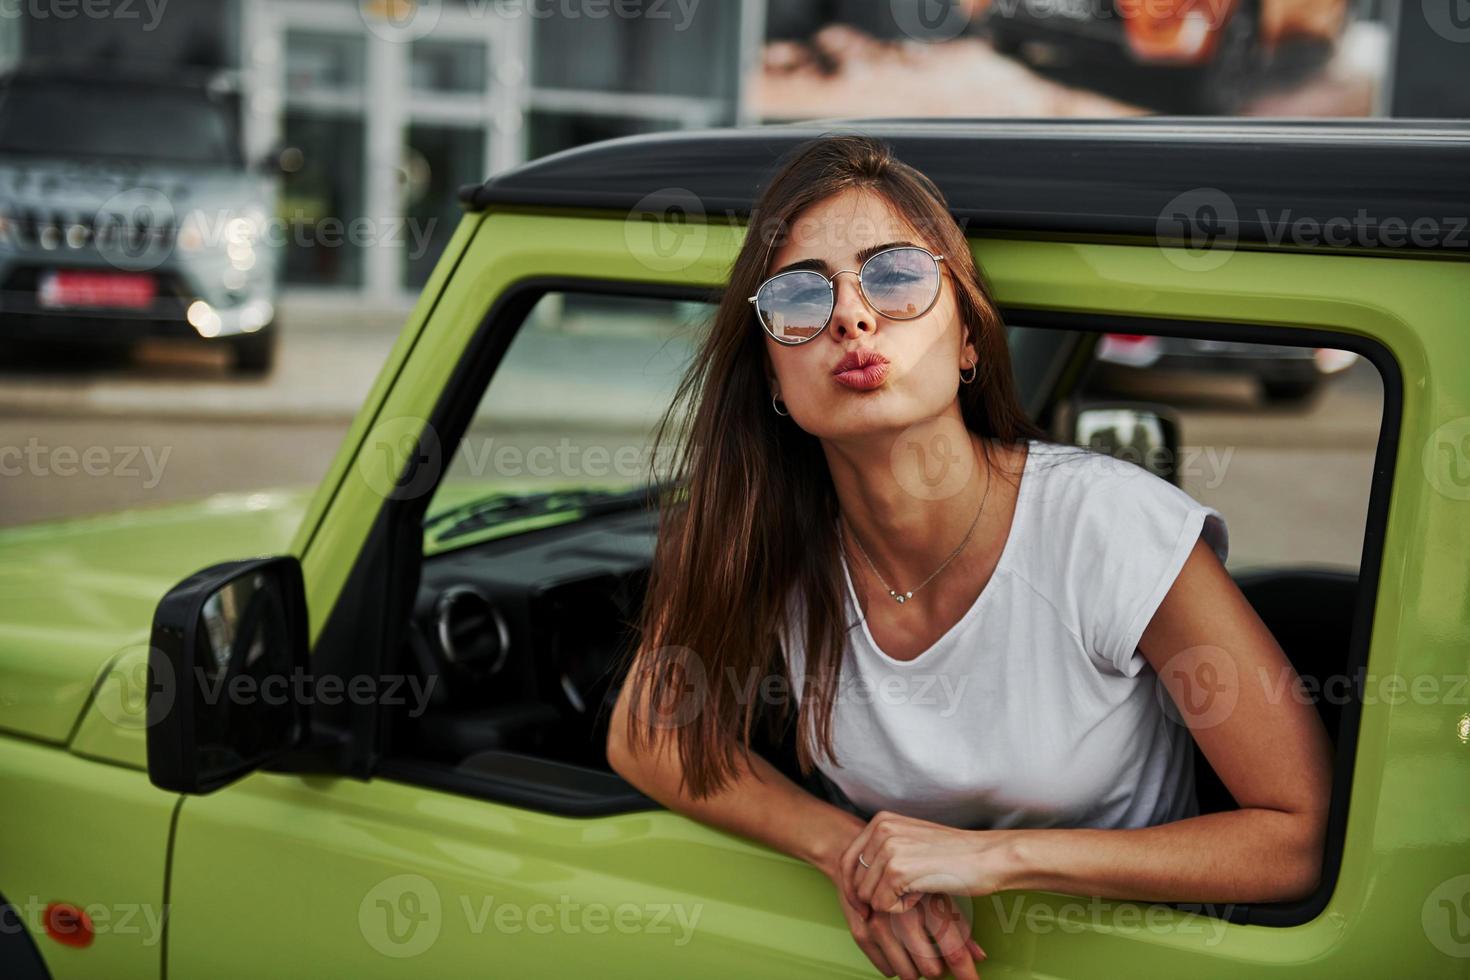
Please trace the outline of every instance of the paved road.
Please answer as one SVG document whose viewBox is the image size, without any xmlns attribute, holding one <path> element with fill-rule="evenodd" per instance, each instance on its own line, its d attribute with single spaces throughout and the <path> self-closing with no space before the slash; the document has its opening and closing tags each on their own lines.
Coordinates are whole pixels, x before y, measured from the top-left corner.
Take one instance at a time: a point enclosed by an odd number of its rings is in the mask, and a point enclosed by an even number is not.
<svg viewBox="0 0 1470 980">
<path fill-rule="evenodd" d="M 145 357 L 139 363 L 10 370 L 0 375 L 0 446 L 13 450 L 0 480 L 0 526 L 198 498 L 211 493 L 253 488 L 314 485 L 325 472 L 345 432 L 354 403 L 366 391 L 392 338 L 392 329 L 347 333 L 342 327 L 302 330 L 288 343 L 280 375 L 265 383 L 232 381 L 219 366 Z M 1183 444 L 1191 450 L 1184 486 L 1195 497 L 1222 510 L 1231 526 L 1231 566 L 1286 562 L 1357 566 L 1382 394 L 1372 368 L 1361 362 L 1304 411 L 1262 407 L 1251 382 L 1228 377 L 1164 376 L 1131 393 L 1181 406 Z M 527 372 L 497 402 L 545 416 L 574 391 L 583 405 L 616 405 L 618 392 L 597 392 L 592 378 L 565 379 L 580 354 L 597 353 L 581 363 L 618 364 L 631 373 L 669 356 L 667 350 L 607 338 L 550 338 L 521 358 Z M 467 460 L 489 461 L 494 446 L 554 445 L 564 433 L 583 443 L 639 445 L 637 425 L 553 429 L 524 419 L 478 426 L 471 454 L 456 455 L 454 472 L 464 473 Z M 650 419 L 645 403 L 626 412 L 629 419 Z M 132 411 L 129 406 L 152 395 L 152 411 Z M 227 411 L 232 396 L 241 404 L 239 413 Z M 16 447 L 29 453 L 17 468 Z M 193 400 L 199 411 L 182 411 Z"/>
</svg>

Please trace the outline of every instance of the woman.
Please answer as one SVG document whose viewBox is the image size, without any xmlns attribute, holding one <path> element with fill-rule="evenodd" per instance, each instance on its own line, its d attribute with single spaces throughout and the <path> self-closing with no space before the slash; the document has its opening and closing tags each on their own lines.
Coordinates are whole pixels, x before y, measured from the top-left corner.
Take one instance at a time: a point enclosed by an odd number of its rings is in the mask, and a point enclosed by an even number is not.
<svg viewBox="0 0 1470 980">
<path fill-rule="evenodd" d="M 1123 899 L 1212 902 L 1284 901 L 1311 893 L 1319 875 L 1330 779 L 1328 738 L 1311 704 L 1278 695 L 1295 676 L 1287 659 L 1224 570 L 1228 532 L 1221 514 L 1135 464 L 1052 444 L 1019 408 L 1001 320 L 939 189 L 872 138 L 844 135 L 812 140 L 790 155 L 763 193 L 705 345 L 655 438 L 662 443 L 682 405 L 687 411 L 675 464 L 688 498 L 666 509 L 641 624 L 643 638 L 609 726 L 608 760 L 625 779 L 668 807 L 811 862 L 832 880 L 855 941 L 884 975 L 973 976 L 981 951 L 944 896 L 1031 887 Z M 808 792 L 748 748 L 769 678 L 790 678 L 801 772 L 817 768 L 841 792 L 833 802 Z M 1200 816 L 1194 795 L 1190 731 L 1240 807 Z"/>
</svg>

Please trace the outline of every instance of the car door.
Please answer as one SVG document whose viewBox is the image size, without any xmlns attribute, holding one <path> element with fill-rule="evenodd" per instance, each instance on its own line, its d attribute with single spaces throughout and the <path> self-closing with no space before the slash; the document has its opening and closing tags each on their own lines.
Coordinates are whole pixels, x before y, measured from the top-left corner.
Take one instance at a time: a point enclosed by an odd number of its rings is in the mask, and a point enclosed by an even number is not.
<svg viewBox="0 0 1470 980">
<path fill-rule="evenodd" d="M 826 878 L 808 866 L 657 807 L 575 815 L 501 797 L 471 785 L 429 785 L 381 767 L 383 706 L 370 701 L 333 714 L 335 743 L 313 764 L 298 759 L 296 772 L 259 772 L 209 795 L 185 799 L 177 816 L 170 873 L 169 970 L 180 977 L 228 969 L 249 973 L 395 975 L 427 973 L 767 976 L 870 976 L 873 969 L 851 941 Z M 417 584 L 422 522 L 393 516 L 431 492 L 480 392 L 473 383 L 504 351 L 538 289 L 571 284 L 689 292 L 718 287 L 743 231 L 735 225 L 700 225 L 672 251 L 632 218 L 506 212 L 466 220 L 421 303 L 422 328 L 406 334 L 343 448 L 297 545 L 305 575 L 315 661 L 381 681 L 385 650 Z M 1417 350 L 1416 329 L 1439 330 L 1454 285 L 1443 264 L 1242 252 L 1222 267 L 1198 272 L 1172 262 L 1161 248 L 992 236 L 973 243 L 1003 306 L 1035 312 L 1093 310 L 1114 330 L 1121 318 L 1151 317 L 1231 332 L 1219 309 L 1267 309 L 1281 331 L 1342 323 L 1398 352 Z M 1358 821 L 1334 842 L 1346 859 L 1327 902 L 1273 928 L 1240 923 L 1242 910 L 1101 900 L 1043 892 L 1004 893 L 966 903 L 993 971 L 1015 976 L 1096 977 L 1122 974 L 1234 978 L 1244 972 L 1350 970 L 1375 940 L 1388 949 L 1391 916 L 1371 916 L 1370 823 Z M 1365 816 L 1377 807 L 1383 776 L 1371 769 L 1353 774 L 1353 807 Z M 1385 518 L 1387 483 L 1375 484 L 1374 520 Z M 1054 317 L 1051 328 L 1087 325 Z M 1397 296 L 1398 316 L 1380 313 Z M 1345 935 L 1343 921 L 1365 923 Z"/>
<path fill-rule="evenodd" d="M 850 940 L 826 878 L 801 863 L 658 809 L 590 817 L 544 812 L 374 774 L 376 755 L 361 744 L 323 764 L 297 761 L 300 772 L 258 772 L 213 793 L 186 799 L 177 816 L 170 873 L 169 971 L 183 976 L 230 970 L 268 975 L 538 974 L 768 976 L 862 975 L 871 968 Z M 315 660 L 370 653 L 357 630 L 379 613 L 354 594 L 389 505 L 408 498 L 403 462 L 426 445 L 400 436 L 421 433 L 466 362 L 483 355 L 475 340 L 495 342 L 494 329 L 525 314 L 505 308 L 513 285 L 580 278 L 594 260 L 602 280 L 692 291 L 713 286 L 738 241 L 735 230 L 710 228 L 709 241 L 687 266 L 667 273 L 668 258 L 630 245 L 621 220 L 552 220 L 507 213 L 483 222 L 468 217 L 429 286 L 405 334 L 358 419 L 298 542 L 306 582 Z M 356 704 L 344 740 L 373 743 L 380 704 Z M 312 689 L 319 728 L 344 715 L 325 689 Z M 365 662 L 357 673 L 385 679 Z M 350 701 L 346 677 L 338 700 Z"/>
</svg>

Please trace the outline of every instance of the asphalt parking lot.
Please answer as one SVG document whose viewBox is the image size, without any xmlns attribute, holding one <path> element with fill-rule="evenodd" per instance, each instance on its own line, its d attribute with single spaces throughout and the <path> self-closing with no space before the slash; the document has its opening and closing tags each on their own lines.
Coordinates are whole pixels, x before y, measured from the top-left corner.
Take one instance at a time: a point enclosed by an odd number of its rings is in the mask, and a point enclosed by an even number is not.
<svg viewBox="0 0 1470 980">
<path fill-rule="evenodd" d="M 406 309 L 371 315 L 292 310 L 277 369 L 267 380 L 240 380 L 229 375 L 225 361 L 208 353 L 159 345 L 128 360 L 77 360 L 76 355 L 5 362 L 0 371 L 0 447 L 12 447 L 0 481 L 0 525 L 7 526 L 187 500 L 230 491 L 313 486 L 322 477 L 408 313 Z M 1357 567 L 1382 396 L 1375 370 L 1361 361 L 1302 409 L 1263 405 L 1250 378 L 1154 374 L 1125 394 L 1175 405 L 1181 415 L 1183 445 L 1195 455 L 1183 481 L 1186 491 L 1223 511 L 1232 528 L 1231 565 L 1302 563 Z M 561 393 L 598 384 L 597 366 L 613 356 L 644 357 L 626 342 L 592 337 L 558 338 L 541 356 L 524 359 L 537 370 L 519 376 L 512 402 L 531 414 L 521 432 L 553 433 Z M 616 404 L 616 392 L 603 392 L 594 402 L 600 406 Z M 576 438 L 579 423 L 567 422 L 564 430 Z"/>
</svg>

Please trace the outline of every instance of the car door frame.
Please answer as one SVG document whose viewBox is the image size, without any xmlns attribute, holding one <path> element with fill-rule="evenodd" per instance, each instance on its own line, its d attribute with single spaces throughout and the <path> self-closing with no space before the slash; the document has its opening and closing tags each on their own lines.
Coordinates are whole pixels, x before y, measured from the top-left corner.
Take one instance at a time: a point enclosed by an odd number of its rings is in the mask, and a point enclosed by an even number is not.
<svg viewBox="0 0 1470 980">
<path fill-rule="evenodd" d="M 476 235 L 516 242 L 483 252 L 450 281 L 432 322 L 413 346 L 414 359 L 383 390 L 369 417 L 374 423 L 347 447 L 334 470 L 343 476 L 330 506 L 303 557 L 312 598 L 320 654 L 341 643 L 362 658 L 364 648 L 377 651 L 367 666 L 380 668 L 385 654 L 386 623 L 407 613 L 400 605 L 382 601 L 374 607 L 361 596 L 385 597 L 390 584 L 410 598 L 417 576 L 400 569 L 384 570 L 393 554 L 417 553 L 421 545 L 421 529 L 404 516 L 421 509 L 428 490 L 418 484 L 422 464 L 433 458 L 419 442 L 403 450 L 404 424 L 424 426 L 440 404 L 456 397 L 453 381 L 480 359 L 502 354 L 514 330 L 502 330 L 486 308 L 486 297 L 504 298 L 514 283 L 567 274 L 594 259 L 611 264 L 606 282 L 630 282 L 634 291 L 665 287 L 682 278 L 687 287 L 717 288 L 739 237 L 733 232 L 714 235 L 701 254 L 682 268 L 670 270 L 650 247 L 630 247 L 631 240 L 613 242 L 611 232 L 598 243 L 581 242 L 571 245 L 545 240 L 556 236 L 560 227 L 554 219 L 515 223 L 515 212 L 491 212 Z M 1297 305 L 1296 318 L 1280 317 L 1266 330 L 1273 339 L 1315 337 L 1311 329 L 1326 331 L 1338 343 L 1351 336 L 1378 337 L 1400 373 L 1429 374 L 1428 359 L 1413 326 L 1399 316 L 1405 309 L 1384 311 L 1323 296 L 1307 296 Z M 1036 264 L 1078 250 L 1112 249 L 1113 243 L 1010 242 L 986 264 L 1003 309 L 1056 310 L 1056 303 L 1037 288 L 1055 276 L 1040 274 Z M 1322 960 L 1340 929 L 1315 919 L 1296 929 L 1280 930 L 1281 948 L 1263 954 L 1258 933 L 1229 933 L 1237 938 L 1215 965 L 1239 967 L 1238 957 L 1248 951 L 1284 966 Z M 636 815 L 638 828 L 652 828 L 661 839 L 717 841 L 746 860 L 758 855 L 787 886 L 809 899 L 822 893 L 806 869 L 792 870 L 761 848 L 734 847 L 738 843 L 666 811 Z M 1154 262 L 1141 275 L 1109 277 L 1105 303 L 1155 316 L 1176 305 L 1192 309 L 1195 304 L 1169 290 L 1149 292 L 1150 279 L 1170 272 Z M 369 779 L 382 732 L 375 725 L 354 721 L 344 729 L 353 749 L 337 758 L 333 771 Z M 1183 962 L 1169 952 L 1190 949 L 1194 940 L 1166 926 L 1141 937 L 1153 945 L 1130 942 L 1126 946 L 1141 962 Z M 1019 937 L 1012 933 L 992 949 L 1039 967 L 1034 935 Z M 1262 322 L 1248 306 L 1227 320 L 1212 320 L 1221 335 L 1239 337 L 1248 325 Z M 834 907 L 808 921 L 826 941 L 832 938 Z M 1236 269 L 1222 287 L 1261 296 L 1261 288 L 1241 284 L 1247 269 Z M 486 347 L 476 349 L 463 324 L 488 325 Z M 375 436 L 389 435 L 382 461 L 363 450 Z M 1364 876 L 1372 873 L 1360 866 L 1350 899 L 1354 904 L 1363 899 Z M 635 814 L 609 819 L 614 832 L 627 831 Z M 1401 452 L 1380 459 L 1391 471 L 1404 465 Z M 1060 906 L 1044 897 L 1040 900 L 1055 923 Z M 1120 299 L 1116 289 L 1142 290 L 1137 301 Z M 331 571 L 331 562 L 347 559 L 352 573 Z M 504 809 L 484 803 L 485 813 L 511 819 Z M 183 808 L 183 824 L 197 803 L 190 799 Z M 418 489 L 395 500 L 392 488 Z M 324 623 L 316 623 L 324 604 L 332 612 Z M 339 634 L 331 632 L 338 617 L 348 621 Z M 1241 266 L 1251 267 L 1250 251 L 1242 250 Z M 468 413 L 477 399 L 460 396 Z M 333 578 L 351 587 L 332 592 Z M 1188 962 L 1199 966 L 1214 961 L 1186 957 Z M 522 819 L 536 823 L 543 815 L 526 814 Z M 609 222 L 622 238 L 623 227 L 615 220 Z M 1075 258 L 1097 257 L 1109 254 L 1095 251 Z M 737 889 L 739 883 L 721 879 L 721 885 Z M 283 776 L 263 776 L 246 782 L 279 779 Z M 1391 523 L 1394 508 L 1383 505 Z M 1358 854 L 1366 862 L 1368 850 Z M 446 422 L 444 433 L 454 432 Z M 357 616 L 366 609 L 372 616 Z"/>
</svg>

